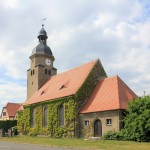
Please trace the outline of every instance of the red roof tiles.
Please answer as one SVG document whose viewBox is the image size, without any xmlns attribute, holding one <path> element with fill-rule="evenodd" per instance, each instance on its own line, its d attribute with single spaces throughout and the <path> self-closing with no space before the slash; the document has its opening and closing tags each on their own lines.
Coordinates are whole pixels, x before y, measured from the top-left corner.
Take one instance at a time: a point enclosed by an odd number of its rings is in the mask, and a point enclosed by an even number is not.
<svg viewBox="0 0 150 150">
<path fill-rule="evenodd" d="M 75 68 L 66 72 L 53 76 L 49 79 L 47 81 L 31 98 L 24 103 L 24 105 L 28 105 L 44 101 L 49 100 L 50 100 L 67 96 L 75 94 L 77 91 L 81 86 L 92 69 L 98 60 L 98 59 L 91 62 Z"/>
<path fill-rule="evenodd" d="M 89 99 L 87 101 L 81 110 L 80 113 L 86 113 L 104 111 L 109 110 L 122 109 L 126 109 L 127 107 L 128 102 L 134 98 L 138 97 L 137 96 L 118 76 L 114 76 L 116 77 L 107 78 L 100 80 L 95 89 L 93 93 Z"/>
<path fill-rule="evenodd" d="M 8 102 L 5 107 L 6 107 L 8 115 L 9 116 L 13 117 L 17 114 L 16 113 L 20 107 L 22 105 L 18 103 L 12 103 Z"/>
</svg>

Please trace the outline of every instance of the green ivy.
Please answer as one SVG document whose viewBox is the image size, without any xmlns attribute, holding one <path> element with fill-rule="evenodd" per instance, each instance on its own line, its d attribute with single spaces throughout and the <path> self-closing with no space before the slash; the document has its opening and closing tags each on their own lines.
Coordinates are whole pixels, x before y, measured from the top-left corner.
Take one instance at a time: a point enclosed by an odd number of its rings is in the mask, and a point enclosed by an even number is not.
<svg viewBox="0 0 150 150">
<path fill-rule="evenodd" d="M 90 73 L 80 88 L 77 92 L 76 97 L 77 102 L 78 100 L 78 109 L 80 110 L 81 108 L 84 104 L 86 100 L 90 97 L 100 78 L 104 78 L 107 77 L 107 76 L 103 67 L 101 63 L 100 62 L 99 60 L 95 65 Z"/>
<path fill-rule="evenodd" d="M 74 96 L 70 96 L 68 97 L 60 98 L 53 101 L 49 101 L 32 105 L 29 107 L 25 107 L 24 110 L 19 112 L 18 115 L 18 124 L 17 124 L 19 132 L 26 133 L 34 136 L 39 134 L 42 135 L 47 135 L 51 137 L 72 137 L 76 136 L 74 135 L 76 124 L 75 120 L 76 118 L 76 103 L 74 99 Z M 65 109 L 65 123 L 64 127 L 59 127 L 58 116 L 58 108 L 60 104 L 63 104 Z M 48 106 L 48 125 L 47 127 L 43 127 L 42 121 L 43 109 L 44 106 Z M 30 126 L 30 111 L 31 109 L 35 109 L 35 125 L 32 129 Z"/>
</svg>

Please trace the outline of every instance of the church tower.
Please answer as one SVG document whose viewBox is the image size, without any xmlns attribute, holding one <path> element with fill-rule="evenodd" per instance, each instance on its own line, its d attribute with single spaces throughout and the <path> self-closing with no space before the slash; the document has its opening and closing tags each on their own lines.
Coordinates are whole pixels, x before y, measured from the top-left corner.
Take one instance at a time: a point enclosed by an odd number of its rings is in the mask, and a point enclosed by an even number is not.
<svg viewBox="0 0 150 150">
<path fill-rule="evenodd" d="M 31 69 L 27 70 L 27 100 L 44 84 L 46 80 L 52 76 L 57 74 L 57 69 L 53 67 L 53 63 L 55 59 L 50 48 L 50 47 L 47 46 L 47 37 L 48 39 L 47 33 L 44 28 L 44 25 L 42 25 L 42 29 L 40 31 L 38 36 L 39 42 L 39 43 L 32 51 L 32 53 L 30 57 L 30 68 Z"/>
</svg>

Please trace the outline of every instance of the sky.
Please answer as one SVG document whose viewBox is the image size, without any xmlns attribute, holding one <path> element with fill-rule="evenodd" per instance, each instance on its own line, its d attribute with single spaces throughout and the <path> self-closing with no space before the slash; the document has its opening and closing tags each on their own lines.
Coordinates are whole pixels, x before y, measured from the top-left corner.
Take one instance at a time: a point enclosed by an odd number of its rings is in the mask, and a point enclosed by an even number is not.
<svg viewBox="0 0 150 150">
<path fill-rule="evenodd" d="M 55 58 L 54 67 L 58 69 L 58 73 L 60 73 L 94 60 L 98 58 L 100 59 L 106 72 L 109 77 L 117 75 L 139 96 L 143 96 L 145 90 L 146 95 L 150 95 L 150 0 L 68 0 L 0 0 L 0 110 L 8 102 L 17 102 L 22 103 L 26 100 L 27 82 L 27 71 L 30 67 L 30 62 L 29 57 L 34 47 L 36 47 L 38 43 L 37 37 L 42 25 L 42 18 L 47 18 L 44 22 L 44 27 L 47 32 L 48 36 L 47 44 L 51 49 Z"/>
</svg>

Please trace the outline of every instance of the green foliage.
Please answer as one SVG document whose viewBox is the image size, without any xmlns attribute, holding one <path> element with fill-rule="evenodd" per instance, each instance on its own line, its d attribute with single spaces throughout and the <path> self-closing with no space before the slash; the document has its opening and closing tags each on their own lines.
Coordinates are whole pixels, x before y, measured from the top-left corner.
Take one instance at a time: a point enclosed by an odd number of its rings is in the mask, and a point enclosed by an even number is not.
<svg viewBox="0 0 150 150">
<path fill-rule="evenodd" d="M 150 141 L 150 97 L 148 96 L 147 96 L 143 98 L 139 98 L 130 102 L 128 107 L 126 116 L 124 120 L 125 126 L 124 131 L 123 129 L 124 136 L 126 140 L 141 141 Z"/>
<path fill-rule="evenodd" d="M 82 131 L 81 132 L 81 136 L 85 138 L 85 139 L 93 136 L 93 131 L 92 133 L 93 129 L 93 123 L 92 121 L 89 125 L 85 126 L 86 125 L 81 125 Z"/>
<path fill-rule="evenodd" d="M 0 120 L 0 129 L 3 129 L 4 133 L 5 132 L 9 131 L 7 130 L 17 125 L 17 120 Z"/>
<path fill-rule="evenodd" d="M 123 132 L 119 131 L 116 132 L 115 130 L 111 131 L 111 130 L 107 132 L 103 135 L 102 139 L 107 140 L 123 140 L 124 139 Z"/>
<path fill-rule="evenodd" d="M 27 134 L 29 132 L 30 126 L 30 107 L 25 107 L 24 111 L 22 111 L 18 112 L 18 119 L 17 126 L 18 132 L 22 132 L 23 134 Z"/>
<path fill-rule="evenodd" d="M 47 135 L 51 137 L 58 137 L 56 138 L 65 137 L 74 137 L 74 132 L 76 125 L 76 103 L 74 99 L 74 96 L 69 96 L 67 97 L 56 99 L 53 101 L 49 101 L 32 105 L 29 107 L 25 107 L 25 109 L 24 110 L 19 112 L 18 115 L 18 128 L 19 132 L 26 133 L 33 136 L 40 135 Z M 58 106 L 62 104 L 63 104 L 65 109 L 65 123 L 64 127 L 60 127 L 59 125 L 58 118 Z M 43 107 L 44 107 L 47 106 L 48 108 L 48 125 L 47 127 L 43 127 Z M 32 128 L 30 128 L 30 111 L 31 109 L 35 109 L 35 126 Z"/>
<path fill-rule="evenodd" d="M 97 82 L 98 82 L 99 78 L 107 77 L 107 76 L 104 69 L 103 68 L 103 67 L 99 61 L 95 64 L 95 65 L 90 73 L 80 88 L 77 92 L 76 97 L 77 102 L 78 100 L 78 109 L 80 109 L 83 105 L 87 99 L 88 98 L 90 97 L 93 91 L 96 86 Z"/>
</svg>

